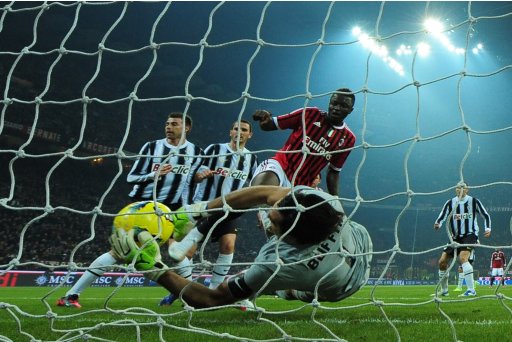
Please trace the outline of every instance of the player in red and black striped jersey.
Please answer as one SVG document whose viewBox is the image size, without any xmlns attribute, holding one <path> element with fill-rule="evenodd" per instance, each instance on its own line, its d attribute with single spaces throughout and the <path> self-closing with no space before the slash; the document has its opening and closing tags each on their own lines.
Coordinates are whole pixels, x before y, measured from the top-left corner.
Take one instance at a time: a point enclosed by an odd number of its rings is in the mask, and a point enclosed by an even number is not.
<svg viewBox="0 0 512 342">
<path fill-rule="evenodd" d="M 289 129 L 293 130 L 282 149 L 272 158 L 263 162 L 259 167 L 250 185 L 279 185 L 283 186 L 298 185 L 304 185 L 309 186 L 324 167 L 329 164 L 326 180 L 327 189 L 330 194 L 337 196 L 339 192 L 339 174 L 356 141 L 356 137 L 344 121 L 347 116 L 352 112 L 355 101 L 355 97 L 350 89 L 344 88 L 338 90 L 330 97 L 329 108 L 327 112 L 315 107 L 300 108 L 290 113 L 274 117 L 266 110 L 257 110 L 253 115 L 253 119 L 259 122 L 261 130 L 268 131 L 283 129 Z M 309 151 L 306 155 L 302 152 L 304 147 Z"/>
<path fill-rule="evenodd" d="M 490 268 L 491 266 L 491 271 L 490 288 L 494 284 L 494 280 L 496 276 L 501 277 L 501 281 L 502 287 L 504 284 L 504 268 L 506 268 L 506 260 L 504 252 L 497 248 L 492 254 Z"/>
</svg>

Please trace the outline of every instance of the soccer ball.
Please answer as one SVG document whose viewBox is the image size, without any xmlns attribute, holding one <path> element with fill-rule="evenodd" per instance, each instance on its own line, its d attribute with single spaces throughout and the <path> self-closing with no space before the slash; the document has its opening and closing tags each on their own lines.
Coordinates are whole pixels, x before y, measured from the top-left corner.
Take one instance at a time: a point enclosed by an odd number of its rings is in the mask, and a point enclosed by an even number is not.
<svg viewBox="0 0 512 342">
<path fill-rule="evenodd" d="M 114 219 L 113 224 L 113 229 L 122 229 L 126 231 L 133 229 L 141 229 L 150 232 L 153 236 L 157 237 L 156 241 L 162 246 L 171 236 L 174 230 L 174 225 L 170 218 L 171 210 L 164 204 L 156 202 L 156 206 L 154 201 L 141 201 L 132 203 L 121 209 Z M 156 214 L 157 210 L 161 212 L 161 217 Z"/>
</svg>

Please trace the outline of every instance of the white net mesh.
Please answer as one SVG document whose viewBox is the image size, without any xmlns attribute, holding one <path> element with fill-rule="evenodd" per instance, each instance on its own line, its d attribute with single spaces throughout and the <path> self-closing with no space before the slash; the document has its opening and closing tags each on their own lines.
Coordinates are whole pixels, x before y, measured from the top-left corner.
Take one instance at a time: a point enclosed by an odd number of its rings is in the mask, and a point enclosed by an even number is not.
<svg viewBox="0 0 512 342">
<path fill-rule="evenodd" d="M 14 271 L 45 270 L 38 280 L 53 279 L 56 284 L 41 297 L 43 309 L 36 314 L 0 291 L 0 306 L 8 332 L 0 332 L 0 340 L 117 340 L 115 329 L 127 327 L 141 341 L 146 326 L 153 330 L 152 339 L 167 340 L 179 331 L 192 341 L 202 335 L 244 340 L 323 340 L 364 339 L 366 335 L 349 333 L 347 323 L 366 322 L 357 312 L 374 305 L 392 341 L 408 333 L 403 321 L 393 318 L 397 306 L 407 310 L 436 303 L 438 322 L 447 322 L 450 328 L 443 331 L 445 339 L 457 340 L 461 332 L 446 300 L 424 296 L 407 301 L 387 301 L 379 296 L 380 283 L 414 283 L 437 284 L 437 259 L 449 239 L 448 229 L 434 234 L 433 221 L 459 181 L 466 181 L 491 214 L 494 228 L 491 239 L 480 238 L 474 275 L 487 276 L 489 255 L 496 245 L 511 253 L 510 148 L 510 91 L 512 55 L 507 43 L 512 21 L 512 9 L 508 3 L 356 3 L 346 2 L 210 3 L 50 2 L 39 3 L 3 2 L 0 8 L 0 103 L 0 209 L 3 237 L 0 242 L 0 278 L 2 287 L 15 284 Z M 266 310 L 258 313 L 245 332 L 223 332 L 210 327 L 219 316 L 202 320 L 202 311 L 187 307 L 168 312 L 126 303 L 112 305 L 121 287 L 112 288 L 101 300 L 103 304 L 72 313 L 54 308 L 54 298 L 62 292 L 73 271 L 84 271 L 93 259 L 109 249 L 107 240 L 113 215 L 128 202 L 129 185 L 124 182 L 135 153 L 145 141 L 161 138 L 164 119 L 170 111 L 183 111 L 195 120 L 189 139 L 201 147 L 226 140 L 229 125 L 239 118 L 249 119 L 253 110 L 263 107 L 278 115 L 307 105 L 325 108 L 331 93 L 344 85 L 356 92 L 356 108 L 347 120 L 358 140 L 342 172 L 341 196 L 349 217 L 367 227 L 375 244 L 369 295 L 334 305 L 314 303 L 312 311 L 293 322 L 313 326 L 310 333 L 290 332 L 286 320 L 310 305 L 268 309 L 260 299 L 255 303 Z M 232 271 L 249 266 L 264 240 L 248 216 L 238 240 Z M 262 161 L 281 147 L 289 132 L 262 132 L 257 129 L 249 147 Z M 482 303 L 488 298 L 510 315 L 510 297 L 499 288 L 495 294 L 475 298 Z M 208 272 L 215 256 L 201 249 L 195 272 Z M 30 318 L 51 322 L 48 335 L 30 329 L 24 321 Z M 428 17 L 439 18 L 443 27 L 422 25 Z M 142 297 L 149 293 L 146 287 L 133 296 Z M 456 268 L 455 260 L 450 266 L 453 275 Z"/>
</svg>

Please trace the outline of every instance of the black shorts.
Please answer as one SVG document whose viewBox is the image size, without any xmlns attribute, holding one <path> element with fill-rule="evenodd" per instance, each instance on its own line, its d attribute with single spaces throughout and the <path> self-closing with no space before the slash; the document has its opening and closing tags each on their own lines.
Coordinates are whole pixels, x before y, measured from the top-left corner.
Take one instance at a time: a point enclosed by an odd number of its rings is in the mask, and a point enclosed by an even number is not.
<svg viewBox="0 0 512 342">
<path fill-rule="evenodd" d="M 218 242 L 221 237 L 227 234 L 236 234 L 237 232 L 236 223 L 237 225 L 237 219 L 240 215 L 240 213 L 231 213 L 225 218 L 217 224 L 212 234 L 211 239 L 212 242 Z M 200 232 L 206 236 L 215 223 L 225 215 L 221 214 L 215 214 L 198 222 L 197 227 Z"/>
<path fill-rule="evenodd" d="M 461 244 L 478 244 L 478 239 L 476 235 L 471 234 L 471 235 L 462 236 L 455 239 L 453 241 L 458 243 Z M 469 251 L 470 253 L 474 250 L 475 246 L 462 246 L 457 248 L 457 255 L 462 251 Z M 447 255 L 453 258 L 454 256 L 454 248 L 450 246 L 446 246 L 443 250 Z"/>
</svg>

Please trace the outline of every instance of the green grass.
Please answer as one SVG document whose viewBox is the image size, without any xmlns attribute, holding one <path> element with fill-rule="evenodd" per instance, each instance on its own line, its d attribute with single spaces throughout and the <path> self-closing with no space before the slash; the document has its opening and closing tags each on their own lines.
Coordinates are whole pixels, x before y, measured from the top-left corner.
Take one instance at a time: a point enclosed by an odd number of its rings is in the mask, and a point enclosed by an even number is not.
<svg viewBox="0 0 512 342">
<path fill-rule="evenodd" d="M 50 341 L 85 340 L 83 334 L 88 334 L 90 340 L 127 341 L 219 341 L 231 337 L 247 340 L 283 340 L 284 332 L 296 339 L 316 340 L 337 338 L 352 341 L 450 341 L 457 339 L 463 341 L 504 340 L 510 337 L 512 323 L 511 298 L 512 289 L 505 287 L 499 292 L 505 297 L 500 301 L 492 288 L 477 286 L 478 296 L 465 301 L 459 299 L 456 292 L 451 291 L 450 297 L 443 297 L 441 303 L 436 303 L 431 295 L 434 286 L 379 286 L 373 292 L 374 298 L 383 304 L 378 306 L 370 300 L 373 288 L 368 286 L 349 298 L 338 303 L 324 303 L 317 309 L 300 302 L 282 300 L 267 296 L 257 299 L 257 305 L 265 309 L 265 313 L 243 312 L 234 308 L 224 308 L 211 311 L 199 311 L 187 312 L 178 300 L 172 307 L 158 307 L 157 303 L 167 293 L 161 287 L 131 288 L 121 288 L 114 292 L 114 288 L 91 288 L 86 290 L 81 299 L 82 309 L 55 307 L 55 300 L 66 292 L 63 288 L 47 296 L 53 288 L 26 287 L 0 288 L 0 341 L 28 341 L 34 340 Z M 450 318 L 446 319 L 440 310 Z M 451 329 L 450 320 L 456 333 Z M 113 294 L 109 301 L 105 299 Z"/>
</svg>

